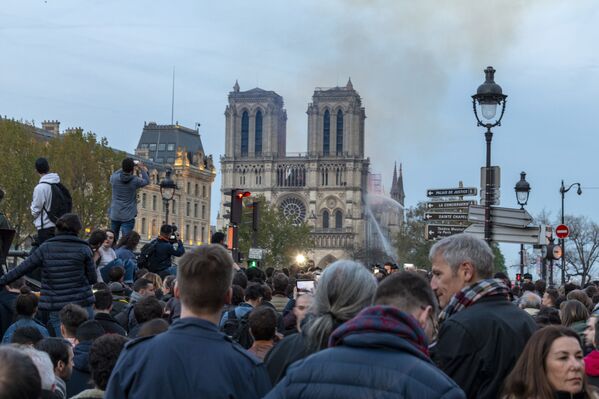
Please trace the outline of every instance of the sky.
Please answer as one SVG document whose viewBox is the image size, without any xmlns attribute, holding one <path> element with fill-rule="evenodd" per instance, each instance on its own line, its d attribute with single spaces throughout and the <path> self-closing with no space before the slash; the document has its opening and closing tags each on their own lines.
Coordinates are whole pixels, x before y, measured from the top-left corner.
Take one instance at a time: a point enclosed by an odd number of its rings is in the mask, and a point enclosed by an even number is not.
<svg viewBox="0 0 599 399">
<path fill-rule="evenodd" d="M 461 181 L 467 186 L 480 187 L 480 168 L 485 162 L 484 129 L 476 126 L 470 97 L 484 80 L 484 68 L 491 64 L 497 71 L 494 78 L 508 96 L 502 126 L 493 129 L 492 163 L 501 167 L 501 206 L 517 207 L 513 188 L 523 170 L 532 188 L 527 209 L 533 216 L 545 211 L 557 219 L 561 208 L 560 183 L 581 183 L 584 192 L 580 197 L 573 190 L 566 194 L 566 214 L 583 215 L 599 222 L 599 183 L 595 165 L 599 143 L 594 119 L 599 88 L 599 54 L 595 49 L 599 31 L 599 2 L 588 0 L 572 2 L 549 0 L 506 1 L 370 0 L 308 0 L 292 2 L 279 0 L 204 2 L 200 1 L 32 0 L 4 0 L 0 13 L 0 115 L 32 121 L 59 120 L 62 128 L 81 127 L 107 138 L 111 146 L 133 153 L 145 122 L 171 123 L 172 68 L 176 68 L 174 120 L 189 128 L 199 123 L 205 151 L 218 159 L 224 150 L 225 110 L 228 95 L 237 79 L 243 91 L 258 87 L 283 95 L 288 115 L 288 152 L 305 152 L 307 139 L 307 106 L 316 87 L 344 86 L 350 76 L 366 110 L 366 151 L 373 173 L 381 173 L 385 187 L 389 191 L 394 163 L 402 163 L 407 207 L 426 200 L 426 189 L 454 187 Z M 518 246 L 502 245 L 507 264 L 518 264 Z M 212 223 L 217 217 L 220 182 L 218 175 L 212 193 Z"/>
</svg>

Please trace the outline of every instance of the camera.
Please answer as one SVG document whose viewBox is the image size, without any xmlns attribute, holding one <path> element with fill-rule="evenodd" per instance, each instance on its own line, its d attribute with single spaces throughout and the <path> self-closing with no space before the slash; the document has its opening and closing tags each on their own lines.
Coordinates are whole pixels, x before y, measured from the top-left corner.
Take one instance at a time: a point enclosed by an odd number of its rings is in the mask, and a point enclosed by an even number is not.
<svg viewBox="0 0 599 399">
<path fill-rule="evenodd" d="M 136 167 L 140 162 L 139 160 L 134 160 L 133 162 Z"/>
<path fill-rule="evenodd" d="M 171 227 L 172 228 L 171 232 L 169 236 L 169 241 L 172 243 L 177 243 L 178 241 L 178 236 L 176 233 L 178 229 L 176 225 L 173 224 Z"/>
</svg>

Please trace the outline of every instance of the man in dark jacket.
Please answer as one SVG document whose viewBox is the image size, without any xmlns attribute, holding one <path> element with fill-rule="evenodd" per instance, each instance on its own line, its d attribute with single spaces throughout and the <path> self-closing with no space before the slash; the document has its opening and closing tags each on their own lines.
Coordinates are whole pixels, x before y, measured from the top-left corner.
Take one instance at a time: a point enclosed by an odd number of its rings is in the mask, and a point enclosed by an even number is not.
<svg viewBox="0 0 599 399">
<path fill-rule="evenodd" d="M 70 379 L 66 382 L 67 392 L 67 397 L 71 398 L 86 389 L 93 388 L 93 384 L 91 381 L 91 375 L 89 363 L 89 351 L 94 341 L 105 333 L 102 327 L 97 321 L 89 320 L 80 325 L 77 331 L 76 336 L 78 343 L 74 349 L 74 355 L 73 359 L 74 363 L 72 373 Z"/>
<path fill-rule="evenodd" d="M 233 262 L 231 256 L 222 246 L 213 244 L 196 247 L 182 258 L 179 266 L 175 296 L 180 298 L 182 306 L 181 318 L 175 321 L 168 331 L 154 336 L 141 338 L 127 344 L 112 372 L 104 398 L 199 398 L 224 399 L 243 398 L 247 399 L 262 398 L 271 387 L 263 364 L 219 331 L 217 326 L 223 306 L 231 301 L 231 284 L 233 272 Z"/>
<path fill-rule="evenodd" d="M 175 274 L 172 259 L 173 256 L 180 257 L 185 253 L 185 249 L 183 243 L 180 238 L 178 233 L 172 225 L 166 224 L 161 226 L 160 235 L 156 238 L 157 242 L 154 250 L 149 258 L 148 271 L 158 274 L 164 279 L 167 275 L 171 275 Z M 174 245 L 176 242 L 176 249 Z"/>
<path fill-rule="evenodd" d="M 504 380 L 515 364 L 527 341 L 536 329 L 535 323 L 531 317 L 508 300 L 509 288 L 500 280 L 492 279 L 493 269 L 493 253 L 485 241 L 467 234 L 458 234 L 439 241 L 430 250 L 433 275 L 431 285 L 443 310 L 439 316 L 440 328 L 436 345 L 432 349 L 432 357 L 439 367 L 463 388 L 468 398 L 486 399 L 498 397 Z"/>
<path fill-rule="evenodd" d="M 95 299 L 94 307 L 95 313 L 94 320 L 96 320 L 103 328 L 106 333 L 111 334 L 118 334 L 124 336 L 128 335 L 125 330 L 110 313 L 111 313 L 113 301 L 112 294 L 107 290 L 101 290 L 94 293 Z"/>
<path fill-rule="evenodd" d="M 435 313 L 436 301 L 427 281 L 416 273 L 400 272 L 388 277 L 380 284 L 375 295 L 374 306 L 365 309 L 354 318 L 343 324 L 333 332 L 329 340 L 329 348 L 296 363 L 289 368 L 286 376 L 266 398 L 291 398 L 320 399 L 336 397 L 353 398 L 395 397 L 427 399 L 440 398 L 465 398 L 463 391 L 448 377 L 436 367 L 428 357 L 428 340 L 425 330 L 432 335 L 432 321 Z"/>
<path fill-rule="evenodd" d="M 141 173 L 141 179 L 134 174 L 136 166 L 135 161 L 130 158 L 125 158 L 122 162 L 122 168 L 113 173 L 110 178 L 110 182 L 112 187 L 112 199 L 109 213 L 111 221 L 111 228 L 115 235 L 115 243 L 118 239 L 121 231 L 125 235 L 132 231 L 135 223 L 135 218 L 137 215 L 137 202 L 136 193 L 138 189 L 149 184 L 149 178 L 146 166 L 138 162 L 137 167 Z"/>
<path fill-rule="evenodd" d="M 0 334 L 3 336 L 7 329 L 14 321 L 16 313 L 15 306 L 16 298 L 20 293 L 20 289 L 25 283 L 24 278 L 20 278 L 8 284 L 4 288 L 0 288 Z"/>
</svg>

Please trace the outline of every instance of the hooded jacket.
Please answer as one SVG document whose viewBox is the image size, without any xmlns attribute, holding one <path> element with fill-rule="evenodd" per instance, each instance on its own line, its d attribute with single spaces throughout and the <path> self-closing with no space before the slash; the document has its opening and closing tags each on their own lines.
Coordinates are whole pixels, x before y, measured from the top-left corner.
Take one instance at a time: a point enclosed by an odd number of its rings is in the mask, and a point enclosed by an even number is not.
<svg viewBox="0 0 599 399">
<path fill-rule="evenodd" d="M 49 210 L 51 206 L 52 195 L 51 194 L 51 187 L 48 183 L 53 184 L 60 183 L 60 176 L 56 173 L 47 173 L 41 177 L 33 192 L 33 196 L 31 206 L 31 213 L 34 219 L 34 223 L 36 230 L 40 230 L 42 227 L 42 223 L 44 229 L 54 227 L 55 225 L 49 218 L 46 211 L 43 211 L 43 209 Z M 43 217 L 43 223 L 41 222 Z"/>
<path fill-rule="evenodd" d="M 124 172 L 121 168 L 110 176 L 110 181 L 112 188 L 112 199 L 110 209 L 110 219 L 115 221 L 126 222 L 135 218 L 137 214 L 137 202 L 136 193 L 137 189 L 145 186 L 149 184 L 149 180 L 148 173 L 142 169 L 141 172 L 142 177 L 140 178 L 131 173 Z"/>
<path fill-rule="evenodd" d="M 89 352 L 93 341 L 83 341 L 75 346 L 74 351 L 73 364 L 74 362 L 73 371 L 71 377 L 66 383 L 67 389 L 67 397 L 70 398 L 87 389 L 90 389 L 94 387 L 91 381 L 91 373 L 89 365 Z"/>
</svg>

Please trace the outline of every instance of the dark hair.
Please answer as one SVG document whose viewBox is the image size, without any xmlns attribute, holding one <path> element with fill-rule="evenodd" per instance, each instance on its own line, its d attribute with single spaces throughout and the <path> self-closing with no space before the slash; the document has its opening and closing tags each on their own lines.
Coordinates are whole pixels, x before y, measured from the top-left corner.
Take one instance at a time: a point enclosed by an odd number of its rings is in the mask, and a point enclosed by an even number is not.
<svg viewBox="0 0 599 399">
<path fill-rule="evenodd" d="M 146 268 L 140 268 L 142 269 L 138 269 L 135 273 L 135 280 L 142 278 L 145 274 L 149 272 L 150 271 Z"/>
<path fill-rule="evenodd" d="M 235 306 L 236 306 L 243 302 L 244 300 L 244 290 L 241 286 L 234 284 L 232 286 L 232 297 L 231 304 Z"/>
<path fill-rule="evenodd" d="M 578 334 L 571 329 L 561 326 L 547 326 L 535 332 L 528 341 L 516 364 L 504 382 L 504 390 L 501 397 L 509 399 L 548 398 L 554 397 L 554 390 L 550 384 L 546 374 L 546 370 L 544 366 L 551 347 L 558 338 L 565 337 L 570 337 L 575 339 L 580 345 L 580 340 Z M 590 398 L 589 391 L 586 378 L 583 378 L 583 390 L 585 398 Z"/>
<path fill-rule="evenodd" d="M 577 300 L 583 304 L 590 311 L 592 311 L 593 305 L 592 301 L 588 296 L 584 290 L 577 289 L 569 292 L 566 296 L 567 300 Z"/>
<path fill-rule="evenodd" d="M 536 292 L 537 290 L 538 295 L 543 296 L 546 289 L 546 283 L 545 281 L 540 279 L 541 280 L 537 280 L 534 284 Z"/>
<path fill-rule="evenodd" d="M 521 284 L 522 292 L 528 291 L 535 292 L 535 287 L 534 283 L 530 282 L 525 282 Z"/>
<path fill-rule="evenodd" d="M 255 283 L 253 284 L 249 284 L 245 290 L 244 295 L 246 301 L 249 300 L 257 300 L 261 298 L 263 298 L 264 295 L 262 286 L 259 284 Z"/>
<path fill-rule="evenodd" d="M 548 325 L 561 325 L 561 321 L 560 317 L 559 312 L 556 308 L 552 307 L 542 307 L 534 318 L 538 326 L 541 328 Z"/>
<path fill-rule="evenodd" d="M 88 244 L 91 246 L 95 247 L 101 245 L 106 239 L 106 232 L 103 230 L 97 229 L 93 231 L 92 232 L 88 239 Z"/>
<path fill-rule="evenodd" d="M 220 232 L 215 232 L 212 236 L 210 242 L 212 244 L 222 244 L 224 241 L 226 237 L 226 236 L 224 233 Z"/>
<path fill-rule="evenodd" d="M 246 275 L 243 270 L 238 270 L 240 271 L 234 272 L 234 274 L 232 284 L 240 286 L 243 289 L 247 288 L 248 280 Z"/>
<path fill-rule="evenodd" d="M 113 241 L 111 247 L 112 248 L 114 248 L 116 243 L 115 243 L 114 239 L 116 236 L 115 232 L 111 229 L 106 229 L 105 231 L 107 235 L 107 240 L 108 238 L 108 233 L 112 233 L 113 237 Z"/>
<path fill-rule="evenodd" d="M 39 301 L 37 295 L 34 294 L 29 287 L 25 286 L 20 288 L 20 294 L 16 297 L 15 308 L 17 315 L 32 317 L 36 312 L 38 305 Z"/>
<path fill-rule="evenodd" d="M 117 246 L 117 248 L 124 247 L 132 251 L 135 250 L 140 241 L 140 236 L 137 232 L 133 231 L 132 231 L 127 234 L 123 235 L 119 240 Z"/>
<path fill-rule="evenodd" d="M 89 341 L 93 341 L 99 337 L 105 334 L 105 330 L 99 322 L 95 320 L 88 320 L 83 323 L 77 328 L 76 335 L 76 339 L 80 342 Z"/>
<path fill-rule="evenodd" d="M 433 310 L 436 310 L 436 301 L 435 296 L 427 280 L 419 274 L 407 271 L 402 271 L 390 275 L 383 280 L 378 286 L 375 294 L 373 303 L 376 305 L 388 305 L 396 307 L 405 312 L 409 313 L 416 309 L 423 307 L 432 306 Z"/>
<path fill-rule="evenodd" d="M 168 322 L 161 318 L 155 318 L 142 324 L 139 329 L 136 338 L 151 336 L 159 334 L 168 330 L 169 326 Z"/>
<path fill-rule="evenodd" d="M 25 277 L 21 277 L 17 279 L 6 285 L 12 289 L 19 289 L 27 284 L 26 283 Z"/>
<path fill-rule="evenodd" d="M 96 339 L 89 350 L 89 365 L 92 379 L 97 388 L 101 390 L 106 390 L 107 385 L 113 369 L 125 344 L 128 340 L 123 336 L 116 334 L 107 334 Z"/>
<path fill-rule="evenodd" d="M 69 358 L 69 350 L 70 344 L 65 340 L 61 338 L 53 337 L 46 337 L 41 340 L 35 344 L 35 348 L 48 354 L 53 364 L 53 367 L 56 368 L 59 361 L 62 361 L 65 365 L 68 364 Z"/>
<path fill-rule="evenodd" d="M 255 268 L 250 268 L 246 270 L 246 275 L 249 282 L 260 283 L 260 284 L 264 283 L 266 279 L 266 275 L 265 274 L 261 269 Z"/>
<path fill-rule="evenodd" d="M 174 230 L 172 225 L 168 224 L 165 224 L 161 226 L 160 231 L 160 235 L 165 236 L 172 234 Z"/>
<path fill-rule="evenodd" d="M 581 321 L 585 321 L 588 319 L 589 315 L 588 309 L 581 302 L 577 300 L 568 300 L 561 303 L 560 308 L 561 321 L 563 326 L 569 327 L 576 322 Z"/>
<path fill-rule="evenodd" d="M 34 345 L 38 342 L 44 338 L 41 332 L 37 328 L 33 327 L 20 327 L 15 330 L 11 338 L 10 342 L 15 344 L 30 345 Z"/>
<path fill-rule="evenodd" d="M 270 340 L 274 338 L 276 333 L 277 318 L 277 314 L 271 307 L 261 306 L 251 311 L 249 315 L 249 325 L 251 333 L 255 340 Z"/>
<path fill-rule="evenodd" d="M 42 388 L 42 384 L 41 377 L 35 364 L 29 356 L 18 349 L 7 345 L 2 345 L 0 348 L 0 397 L 7 399 L 37 399 L 41 396 Z"/>
<path fill-rule="evenodd" d="M 275 273 L 275 269 L 272 267 L 267 267 L 265 270 L 265 271 L 267 278 L 271 278 L 274 274 Z"/>
<path fill-rule="evenodd" d="M 86 310 L 80 306 L 75 304 L 67 304 L 60 310 L 59 315 L 60 321 L 69 335 L 74 336 L 76 333 L 79 326 L 88 320 L 88 314 Z"/>
<path fill-rule="evenodd" d="M 181 259 L 178 266 L 177 279 L 181 303 L 191 310 L 197 312 L 217 312 L 221 310 L 224 304 L 226 295 L 231 285 L 233 277 L 233 259 L 223 246 L 216 244 L 210 244 L 194 248 L 185 254 Z"/>
<path fill-rule="evenodd" d="M 574 283 L 570 282 L 569 282 L 564 285 L 564 295 L 566 295 L 566 296 L 572 291 L 580 288 L 579 286 Z"/>
<path fill-rule="evenodd" d="M 109 290 L 109 286 L 104 282 L 98 282 L 94 284 L 93 283 L 92 289 L 95 291 Z"/>
<path fill-rule="evenodd" d="M 160 301 L 153 296 L 149 296 L 142 299 L 133 305 L 133 310 L 136 321 L 140 324 L 144 323 L 150 320 L 162 317 L 163 307 L 160 303 Z"/>
<path fill-rule="evenodd" d="M 595 334 L 593 338 L 594 338 L 593 346 L 596 350 L 599 343 L 599 333 L 598 329 L 599 325 L 599 317 L 595 317 Z"/>
<path fill-rule="evenodd" d="M 124 267 L 120 266 L 114 266 L 108 271 L 108 275 L 110 282 L 120 282 L 122 278 L 123 278 L 125 274 L 125 270 Z"/>
<path fill-rule="evenodd" d="M 133 159 L 128 157 L 128 158 L 123 159 L 122 164 L 122 168 L 123 172 L 128 173 L 132 173 L 134 169 L 135 165 L 134 161 Z"/>
<path fill-rule="evenodd" d="M 170 292 L 172 294 L 173 292 L 176 280 L 176 276 L 171 275 L 167 275 L 163 281 L 163 282 L 166 287 Z"/>
<path fill-rule="evenodd" d="M 48 160 L 45 158 L 41 157 L 35 160 L 35 167 L 36 171 L 40 174 L 45 174 L 49 172 L 50 168 Z"/>
<path fill-rule="evenodd" d="M 557 307 L 557 301 L 560 295 L 559 296 L 559 292 L 556 288 L 550 287 L 545 290 L 545 293 L 553 303 L 553 307 Z"/>
<path fill-rule="evenodd" d="M 153 285 L 153 284 L 150 280 L 143 278 L 139 278 L 134 282 L 133 287 L 132 287 L 135 292 L 139 292 L 140 290 L 145 289 L 151 284 Z"/>
<path fill-rule="evenodd" d="M 82 225 L 78 215 L 73 213 L 67 213 L 60 217 L 56 222 L 56 229 L 58 233 L 73 233 L 77 235 L 79 234 L 82 228 Z"/>
<path fill-rule="evenodd" d="M 284 293 L 286 292 L 288 284 L 289 284 L 289 278 L 283 273 L 277 273 L 273 275 L 273 285 L 274 291 Z"/>
<path fill-rule="evenodd" d="M 592 300 L 598 293 L 599 295 L 599 290 L 595 285 L 591 284 L 585 288 L 585 292 Z"/>
<path fill-rule="evenodd" d="M 110 290 L 99 290 L 101 291 L 96 291 L 94 294 L 95 299 L 95 303 L 94 305 L 97 310 L 109 310 L 112 305 L 113 298 L 112 297 Z"/>
</svg>

